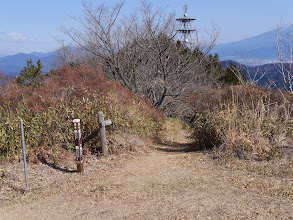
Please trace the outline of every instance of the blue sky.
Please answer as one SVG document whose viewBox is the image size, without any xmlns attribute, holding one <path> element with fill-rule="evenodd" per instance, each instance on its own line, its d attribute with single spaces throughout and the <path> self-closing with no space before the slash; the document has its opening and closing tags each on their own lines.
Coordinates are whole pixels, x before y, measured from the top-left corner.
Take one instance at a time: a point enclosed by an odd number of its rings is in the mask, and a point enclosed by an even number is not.
<svg viewBox="0 0 293 220">
<path fill-rule="evenodd" d="M 57 49 L 60 45 L 56 38 L 67 39 L 60 30 L 61 27 L 74 27 L 75 23 L 70 16 L 82 16 L 81 0 L 0 0 L 0 55 L 9 55 L 22 52 L 26 53 L 35 52 L 48 52 Z M 188 4 L 188 15 L 198 19 L 192 24 L 202 32 L 210 29 L 212 21 L 221 31 L 217 43 L 225 43 L 239 40 L 257 35 L 273 29 L 280 23 L 281 19 L 283 24 L 291 23 L 293 19 L 293 0 L 158 0 L 149 1 L 156 7 L 167 6 L 167 11 L 175 12 L 178 17 L 183 15 L 183 5 Z M 124 14 L 128 14 L 138 8 L 140 4 L 140 0 L 125 0 L 123 11 Z M 96 5 L 103 3 L 110 6 L 118 2 L 113 0 L 86 0 Z"/>
</svg>

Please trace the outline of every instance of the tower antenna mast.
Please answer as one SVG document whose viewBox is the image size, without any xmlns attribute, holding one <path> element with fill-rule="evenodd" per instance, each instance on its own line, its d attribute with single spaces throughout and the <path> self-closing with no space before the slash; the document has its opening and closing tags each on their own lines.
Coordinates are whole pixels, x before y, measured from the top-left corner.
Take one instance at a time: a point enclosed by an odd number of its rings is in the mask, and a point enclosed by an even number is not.
<svg viewBox="0 0 293 220">
<path fill-rule="evenodd" d="M 191 23 L 191 22 L 197 19 L 190 17 L 187 16 L 188 5 L 184 5 L 184 17 L 175 19 L 179 22 L 181 22 L 181 26 L 179 30 L 178 31 L 181 35 L 181 40 L 186 46 L 189 42 L 190 44 L 191 37 L 191 33 L 197 30 L 192 28 Z"/>
</svg>

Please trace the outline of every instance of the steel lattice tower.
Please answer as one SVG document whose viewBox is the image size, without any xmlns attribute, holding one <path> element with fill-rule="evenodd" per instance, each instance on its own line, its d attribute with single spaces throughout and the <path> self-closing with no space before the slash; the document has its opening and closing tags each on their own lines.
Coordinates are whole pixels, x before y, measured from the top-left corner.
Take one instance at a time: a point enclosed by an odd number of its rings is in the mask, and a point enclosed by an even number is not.
<svg viewBox="0 0 293 220">
<path fill-rule="evenodd" d="M 185 14 L 184 12 L 184 17 L 175 19 L 180 22 L 181 22 L 181 26 L 178 32 L 181 33 L 182 38 L 181 40 L 184 44 L 188 45 L 186 44 L 190 43 L 191 33 L 195 31 L 196 30 L 192 28 L 191 23 L 193 21 L 197 19 L 189 17 L 187 15 L 187 5 L 185 5 L 184 8 Z"/>
</svg>

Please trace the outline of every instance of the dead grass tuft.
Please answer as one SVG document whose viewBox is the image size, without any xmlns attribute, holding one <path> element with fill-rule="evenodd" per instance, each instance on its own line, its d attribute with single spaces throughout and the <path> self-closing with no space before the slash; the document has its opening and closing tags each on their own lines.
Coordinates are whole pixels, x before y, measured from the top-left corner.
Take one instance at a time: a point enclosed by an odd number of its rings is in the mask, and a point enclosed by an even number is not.
<svg viewBox="0 0 293 220">
<path fill-rule="evenodd" d="M 162 142 L 174 142 L 176 139 L 177 141 L 180 135 L 181 137 L 182 130 L 188 130 L 190 129 L 189 125 L 185 122 L 179 119 L 173 118 L 168 118 L 168 120 L 165 120 L 163 124 L 162 123 L 162 128 L 159 135 L 161 143 Z"/>
<path fill-rule="evenodd" d="M 279 158 L 281 155 L 280 147 L 292 138 L 292 134 L 292 107 L 291 103 L 292 97 L 288 96 L 286 101 L 278 91 L 266 91 L 262 89 L 251 87 L 236 86 L 222 89 L 207 91 L 205 96 L 198 94 L 191 95 L 190 98 L 194 97 L 195 99 L 191 104 L 197 112 L 192 121 L 196 142 L 206 148 L 214 149 L 214 153 L 215 157 L 234 157 L 243 159 L 266 160 L 274 158 Z M 207 103 L 207 107 L 203 107 L 203 103 Z"/>
</svg>

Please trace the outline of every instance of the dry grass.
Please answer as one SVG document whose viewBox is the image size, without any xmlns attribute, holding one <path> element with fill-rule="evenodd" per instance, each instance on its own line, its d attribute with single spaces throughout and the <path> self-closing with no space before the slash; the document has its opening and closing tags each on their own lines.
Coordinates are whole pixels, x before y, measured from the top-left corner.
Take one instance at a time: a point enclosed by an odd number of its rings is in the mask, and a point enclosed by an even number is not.
<svg viewBox="0 0 293 220">
<path fill-rule="evenodd" d="M 254 87 L 247 87 L 237 86 L 219 90 L 207 91 L 212 97 L 205 96 L 201 98 L 201 94 L 195 94 L 193 104 L 206 102 L 207 106 L 203 108 L 199 106 L 195 106 L 198 111 L 197 117 L 193 122 L 194 136 L 197 143 L 204 148 L 210 148 L 209 154 L 219 166 L 224 166 L 232 172 L 239 172 L 254 176 L 252 178 L 248 178 L 241 175 L 233 180 L 233 184 L 247 188 L 251 187 L 257 191 L 274 196 L 287 196 L 292 197 L 293 193 L 292 173 L 293 167 L 292 118 L 292 97 L 286 93 L 282 95 L 276 91 L 267 91 Z M 282 96 L 286 96 L 287 102 Z"/>
<path fill-rule="evenodd" d="M 194 132 L 194 136 L 198 144 L 206 148 L 213 148 L 219 157 L 233 157 L 245 159 L 265 160 L 282 157 L 280 149 L 286 142 L 292 140 L 292 116 L 291 112 L 292 107 L 291 103 L 285 103 L 281 94 L 276 95 L 277 91 L 264 94 L 263 90 L 254 88 L 230 87 L 230 89 L 219 90 L 218 94 L 213 93 L 212 101 L 206 103 L 209 108 L 198 112 L 193 122 Z M 204 96 L 204 100 L 209 99 Z M 223 100 L 219 102 L 213 100 Z M 203 100 L 198 101 L 200 104 Z"/>
<path fill-rule="evenodd" d="M 178 139 L 181 134 L 182 130 L 188 130 L 190 129 L 189 125 L 185 122 L 179 119 L 175 118 L 168 118 L 168 120 L 165 120 L 162 125 L 162 128 L 158 136 L 161 140 L 160 141 L 174 142 L 175 140 L 179 140 Z"/>
</svg>

